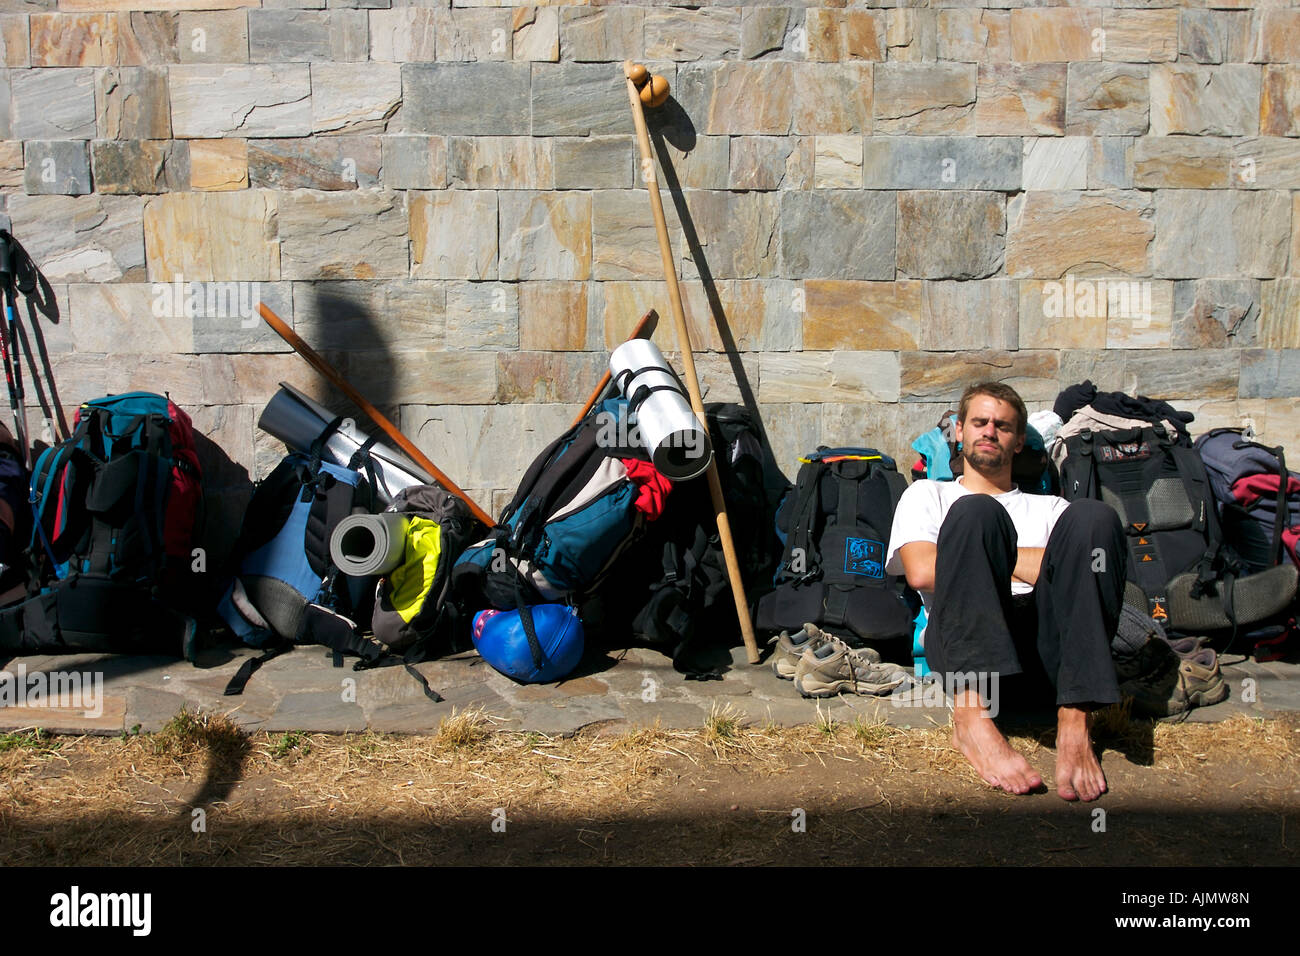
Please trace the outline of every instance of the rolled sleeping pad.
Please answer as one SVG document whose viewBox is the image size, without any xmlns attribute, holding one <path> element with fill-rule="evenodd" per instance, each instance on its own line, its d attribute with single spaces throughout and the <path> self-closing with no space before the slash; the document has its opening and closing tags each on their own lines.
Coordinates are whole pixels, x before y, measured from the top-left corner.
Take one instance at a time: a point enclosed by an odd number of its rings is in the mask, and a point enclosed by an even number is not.
<svg viewBox="0 0 1300 956">
<path fill-rule="evenodd" d="M 656 345 L 648 340 L 635 339 L 622 344 L 611 354 L 610 367 L 612 379 L 629 402 L 642 441 L 656 469 L 668 479 L 675 481 L 693 479 L 707 470 L 713 454 L 707 431 L 696 416 L 675 374 Z"/>
<path fill-rule="evenodd" d="M 403 563 L 407 536 L 408 516 L 392 512 L 385 512 L 378 514 L 353 514 L 340 521 L 330 538 L 330 555 L 335 566 L 344 574 L 356 577 L 387 575 Z"/>
<path fill-rule="evenodd" d="M 290 385 L 282 382 L 279 390 L 268 403 L 259 419 L 259 427 L 283 442 L 293 451 L 309 452 L 313 443 L 338 416 Z M 412 463 L 401 453 L 377 441 L 369 450 L 376 476 L 376 495 L 385 506 L 403 489 L 417 485 L 431 484 L 434 480 L 418 466 Z M 322 452 L 324 458 L 346 468 L 352 456 L 370 437 L 346 419 L 326 439 Z"/>
</svg>

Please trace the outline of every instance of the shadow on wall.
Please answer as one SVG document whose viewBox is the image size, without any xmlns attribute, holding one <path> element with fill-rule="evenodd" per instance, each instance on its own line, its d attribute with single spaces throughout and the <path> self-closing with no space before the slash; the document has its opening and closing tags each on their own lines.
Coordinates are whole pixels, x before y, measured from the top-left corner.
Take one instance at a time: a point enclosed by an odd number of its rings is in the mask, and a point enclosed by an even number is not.
<svg viewBox="0 0 1300 956">
<path fill-rule="evenodd" d="M 319 284 L 313 286 L 306 315 L 295 308 L 295 330 L 315 349 L 365 398 L 396 424 L 399 416 L 397 376 L 389 347 L 388 338 L 379 318 L 366 300 L 335 290 L 327 290 Z M 378 427 L 335 388 L 329 385 L 324 404 L 336 413 L 355 418 L 360 428 L 371 434 L 379 431 Z"/>
<path fill-rule="evenodd" d="M 400 428 L 400 400 L 396 359 L 389 346 L 389 339 L 380 317 L 365 298 L 317 284 L 313 286 L 305 313 L 295 305 L 295 331 L 314 349 L 366 400 L 372 404 L 395 425 Z M 321 385 L 320 402 L 337 415 L 353 419 L 358 429 L 380 442 L 390 446 L 394 444 L 376 423 L 331 383 L 314 371 Z"/>
<path fill-rule="evenodd" d="M 689 153 L 696 147 L 697 135 L 693 122 L 675 99 L 670 98 L 661 109 L 647 112 L 647 125 L 665 182 L 679 219 L 689 254 L 696 267 L 718 335 L 740 393 L 741 402 L 752 416 L 758 427 L 764 455 L 775 465 L 776 461 L 754 392 L 743 364 L 732 329 L 688 207 L 667 146 L 671 145 L 680 152 Z M 707 343 L 692 343 L 697 352 Z"/>
<path fill-rule="evenodd" d="M 389 373 L 384 354 L 388 345 L 381 331 L 378 316 L 364 301 L 340 292 L 323 292 L 317 285 L 300 308 L 295 307 L 292 325 L 302 339 L 387 416 L 396 420 L 396 376 Z M 215 567 L 224 567 L 231 556 L 255 487 L 247 467 L 232 460 L 217 444 L 196 431 L 195 440 L 204 476 L 206 515 L 202 543 Z M 361 430 L 384 441 L 382 431 L 320 374 L 311 369 L 306 374 L 316 380 L 306 391 L 337 415 L 353 418 Z M 260 452 L 258 468 L 263 478 L 288 452 L 284 445 L 257 428 L 257 437 L 270 456 L 264 460 Z M 264 404 L 254 409 L 255 428 L 265 408 Z M 361 353 L 363 361 L 354 360 Z"/>
</svg>

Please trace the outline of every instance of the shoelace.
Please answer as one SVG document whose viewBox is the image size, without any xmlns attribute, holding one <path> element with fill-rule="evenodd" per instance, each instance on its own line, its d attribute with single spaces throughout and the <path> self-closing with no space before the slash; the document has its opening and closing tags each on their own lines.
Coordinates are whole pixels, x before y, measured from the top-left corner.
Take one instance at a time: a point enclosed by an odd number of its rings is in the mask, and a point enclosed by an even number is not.
<svg viewBox="0 0 1300 956">
<path fill-rule="evenodd" d="M 854 649 L 849 648 L 845 644 L 846 655 L 849 661 L 849 667 L 854 693 L 858 694 L 858 670 L 860 666 L 867 675 L 877 663 Z"/>
<path fill-rule="evenodd" d="M 822 632 L 824 636 L 824 646 L 828 644 L 838 652 L 842 652 L 848 662 L 849 668 L 849 678 L 852 683 L 854 695 L 859 694 L 858 683 L 858 677 L 860 668 L 866 675 L 870 673 L 871 669 L 880 663 L 863 654 L 861 650 L 852 648 L 841 638 Z M 818 641 L 818 637 L 811 637 L 810 642 Z M 813 645 L 812 650 L 818 649 L 817 645 Z"/>
</svg>

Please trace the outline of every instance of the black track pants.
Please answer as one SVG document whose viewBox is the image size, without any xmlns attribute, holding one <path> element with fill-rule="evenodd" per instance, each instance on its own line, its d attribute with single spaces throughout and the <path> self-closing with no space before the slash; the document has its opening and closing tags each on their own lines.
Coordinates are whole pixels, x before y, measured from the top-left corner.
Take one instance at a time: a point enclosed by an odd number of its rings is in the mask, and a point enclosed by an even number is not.
<svg viewBox="0 0 1300 956">
<path fill-rule="evenodd" d="M 1096 500 L 1076 500 L 1060 516 L 1048 541 L 1034 593 L 1012 599 L 1011 580 L 1017 557 L 1017 533 L 1008 512 L 990 495 L 971 494 L 953 503 L 940 529 L 937 545 L 934 599 L 925 635 L 926 658 L 930 668 L 950 680 L 953 674 L 998 674 L 1000 679 L 1022 675 L 1009 685 L 1011 702 L 1043 704 L 1054 687 L 1056 704 L 1109 704 L 1121 699 L 1109 647 L 1117 628 L 1123 597 L 1127 558 L 1123 530 L 1113 508 Z"/>
</svg>

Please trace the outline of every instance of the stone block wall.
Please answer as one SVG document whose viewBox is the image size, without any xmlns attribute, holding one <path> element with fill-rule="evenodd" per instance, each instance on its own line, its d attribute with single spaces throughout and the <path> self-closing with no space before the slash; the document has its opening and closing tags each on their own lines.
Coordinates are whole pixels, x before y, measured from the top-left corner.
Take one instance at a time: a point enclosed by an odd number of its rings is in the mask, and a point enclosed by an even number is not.
<svg viewBox="0 0 1300 956">
<path fill-rule="evenodd" d="M 251 480 L 266 473 L 283 451 L 254 422 L 282 379 L 338 405 L 328 386 L 250 313 L 264 299 L 489 509 L 499 509 L 533 455 L 564 426 L 597 380 L 608 352 L 651 305 L 665 317 L 656 341 L 674 350 L 661 267 L 620 70 L 623 58 L 642 60 L 669 79 L 675 99 L 651 119 L 663 145 L 665 204 L 707 398 L 756 401 L 784 466 L 814 444 L 873 443 L 910 464 L 909 445 L 978 377 L 1011 381 L 1035 409 L 1078 380 L 1165 398 L 1198 414 L 1197 430 L 1249 419 L 1268 440 L 1296 445 L 1300 430 L 1300 8 L 1283 0 L 1128 0 L 1062 6 L 1007 0 L 827 0 L 805 4 L 612 2 L 530 5 L 468 0 L 0 0 L 0 187 L 13 230 L 49 279 L 59 312 L 40 329 L 64 406 L 114 390 L 169 390 L 211 440 L 220 512 L 234 525 Z"/>
</svg>

